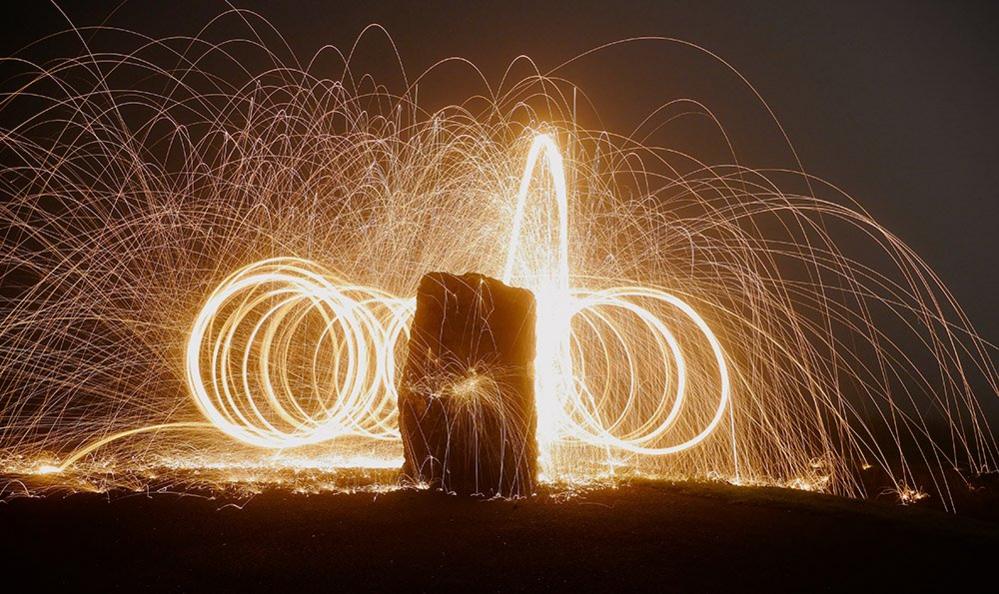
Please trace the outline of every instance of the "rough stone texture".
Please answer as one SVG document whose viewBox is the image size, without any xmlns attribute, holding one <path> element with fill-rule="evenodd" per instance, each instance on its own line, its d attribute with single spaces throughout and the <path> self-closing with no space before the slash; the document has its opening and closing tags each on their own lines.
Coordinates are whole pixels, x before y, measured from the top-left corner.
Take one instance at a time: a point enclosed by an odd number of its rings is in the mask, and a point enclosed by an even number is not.
<svg viewBox="0 0 999 594">
<path fill-rule="evenodd" d="M 399 389 L 400 428 L 405 450 L 404 476 L 458 494 L 492 496 L 526 496 L 532 493 L 536 477 L 537 457 L 533 370 L 535 351 L 535 305 L 532 293 L 478 274 L 453 275 L 435 272 L 423 276 L 418 290 L 416 311 L 412 326 L 408 354 Z"/>
</svg>

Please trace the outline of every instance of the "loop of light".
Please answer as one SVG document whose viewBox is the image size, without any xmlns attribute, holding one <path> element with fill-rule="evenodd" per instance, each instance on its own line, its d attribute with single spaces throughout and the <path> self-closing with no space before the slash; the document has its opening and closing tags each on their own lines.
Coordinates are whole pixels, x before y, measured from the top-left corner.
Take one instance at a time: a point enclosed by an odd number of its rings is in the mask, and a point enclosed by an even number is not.
<svg viewBox="0 0 999 594">
<path fill-rule="evenodd" d="M 232 274 L 211 294 L 195 320 L 186 349 L 186 379 L 200 412 L 218 429 L 243 442 L 272 449 L 319 443 L 345 434 L 380 439 L 397 439 L 395 361 L 401 335 L 407 334 L 416 299 L 398 298 L 379 290 L 345 283 L 306 259 L 278 258 L 253 263 Z M 553 270 L 527 270 L 523 278 L 537 299 L 537 351 L 535 367 L 539 445 L 543 456 L 555 442 L 570 440 L 647 455 L 664 455 L 690 448 L 708 436 L 721 421 L 731 396 L 729 374 L 721 345 L 703 318 L 683 300 L 654 288 L 636 286 L 591 290 L 570 287 L 568 207 L 564 165 L 556 143 L 549 135 L 539 135 L 533 140 L 519 187 L 502 281 L 509 284 L 517 275 L 526 205 L 534 171 L 542 156 L 551 177 L 558 214 L 557 251 Z M 713 410 L 699 430 L 685 429 L 685 439 L 663 445 L 688 403 L 688 363 L 673 331 L 647 304 L 676 310 L 697 328 L 710 348 L 719 379 L 715 405 L 697 410 Z M 607 372 L 624 373 L 628 391 L 613 393 L 613 413 L 600 406 L 608 396 L 596 394 L 585 364 L 588 355 L 577 334 L 577 326 L 593 331 L 608 360 L 607 344 L 620 345 L 621 365 L 608 361 Z M 649 364 L 650 356 L 639 357 L 629 335 L 615 322 L 623 315 L 632 315 L 652 338 L 662 370 L 662 390 L 647 393 L 635 378 L 636 366 Z M 302 348 L 303 334 L 309 341 L 299 382 L 290 378 L 292 360 L 302 361 L 296 350 Z"/>
<path fill-rule="evenodd" d="M 347 433 L 383 440 L 395 437 L 395 347 L 415 309 L 415 299 L 398 299 L 371 288 L 338 284 L 306 259 L 276 258 L 253 263 L 232 274 L 212 293 L 196 319 L 187 346 L 186 369 L 187 383 L 202 413 L 222 431 L 246 443 L 265 447 L 280 448 L 319 443 Z M 312 317 L 319 317 L 318 335 L 307 357 L 308 393 L 295 393 L 288 376 L 291 353 L 297 332 Z"/>
</svg>

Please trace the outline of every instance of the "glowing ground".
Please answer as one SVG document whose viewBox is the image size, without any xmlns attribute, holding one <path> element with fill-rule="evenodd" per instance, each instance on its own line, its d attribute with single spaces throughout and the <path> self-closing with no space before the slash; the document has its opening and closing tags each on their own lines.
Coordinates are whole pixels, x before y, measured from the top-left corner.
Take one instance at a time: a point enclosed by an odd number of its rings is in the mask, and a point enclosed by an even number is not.
<svg viewBox="0 0 999 594">
<path fill-rule="evenodd" d="M 324 588 L 333 591 L 445 591 L 477 584 L 485 590 L 720 591 L 734 587 L 747 591 L 952 591 L 972 584 L 999 545 L 999 521 L 994 490 L 989 500 L 979 491 L 979 511 L 956 516 L 918 506 L 904 507 L 773 488 L 739 488 L 716 484 L 640 482 L 615 489 L 598 489 L 561 501 L 545 496 L 525 501 L 483 501 L 410 491 L 302 496 L 273 490 L 237 505 L 218 499 L 171 495 L 108 497 L 88 494 L 7 501 L 0 509 L 6 547 L 2 563 L 11 572 L 30 575 L 35 588 L 47 584 L 102 591 L 146 589 L 169 591 L 271 591 Z"/>
</svg>

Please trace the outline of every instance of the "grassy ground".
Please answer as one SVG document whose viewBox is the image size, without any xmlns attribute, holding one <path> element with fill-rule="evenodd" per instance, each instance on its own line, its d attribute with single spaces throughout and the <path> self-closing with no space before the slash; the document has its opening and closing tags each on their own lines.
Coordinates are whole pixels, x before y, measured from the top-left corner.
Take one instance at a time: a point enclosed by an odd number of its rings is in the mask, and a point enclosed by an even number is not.
<svg viewBox="0 0 999 594">
<path fill-rule="evenodd" d="M 999 524 L 993 519 L 769 488 L 734 487 L 718 484 L 638 482 L 620 487 L 596 489 L 561 502 L 547 496 L 524 501 L 482 501 L 407 490 L 383 494 L 332 494 L 305 496 L 272 491 L 236 505 L 217 499 L 176 495 L 72 496 L 12 500 L 0 505 L 5 580 L 11 583 L 24 575 L 34 591 L 47 584 L 65 586 L 74 591 L 154 590 L 171 591 L 526 591 L 537 590 L 697 592 L 716 591 L 954 591 L 993 582 L 992 561 L 999 549 Z"/>
</svg>

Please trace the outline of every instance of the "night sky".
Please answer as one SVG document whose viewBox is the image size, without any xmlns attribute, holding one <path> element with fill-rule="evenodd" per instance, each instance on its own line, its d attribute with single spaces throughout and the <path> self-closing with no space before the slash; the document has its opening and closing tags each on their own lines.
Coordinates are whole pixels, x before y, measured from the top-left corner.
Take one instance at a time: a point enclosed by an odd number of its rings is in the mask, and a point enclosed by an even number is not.
<svg viewBox="0 0 999 594">
<path fill-rule="evenodd" d="M 497 81 L 507 63 L 521 53 L 532 56 L 543 70 L 599 44 L 633 36 L 652 35 L 682 38 L 716 52 L 746 76 L 773 108 L 796 146 L 806 170 L 843 188 L 926 259 L 952 289 L 985 339 L 999 340 L 999 318 L 994 307 L 999 281 L 994 259 L 999 250 L 999 144 L 999 35 L 999 8 L 989 3 L 876 2 L 853 5 L 822 2 L 675 2 L 467 3 L 335 2 L 312 0 L 273 2 L 241 0 L 234 4 L 266 16 L 304 59 L 325 43 L 347 48 L 367 23 L 378 22 L 389 30 L 411 75 L 442 58 L 460 54 L 481 66 L 489 78 Z M 646 43 L 613 50 L 565 73 L 596 101 L 605 127 L 626 132 L 663 100 L 681 96 L 704 98 L 743 142 L 738 148 L 743 162 L 756 168 L 788 163 L 786 148 L 762 136 L 757 144 L 745 114 L 761 115 L 750 94 L 733 94 L 718 66 L 703 70 L 675 47 Z M 226 9 L 224 2 L 175 0 L 168 2 L 59 2 L 77 26 L 96 25 L 118 7 L 108 23 L 156 36 L 193 34 L 213 16 Z M 0 54 L 12 55 L 29 42 L 66 28 L 67 23 L 51 3 L 39 1 L 6 8 Z M 370 54 L 387 63 L 384 44 L 374 43 Z M 36 60 L 50 54 L 31 48 L 20 55 Z M 448 100 L 463 99 L 459 86 Z M 43 51 L 58 53 L 58 44 Z"/>
</svg>

